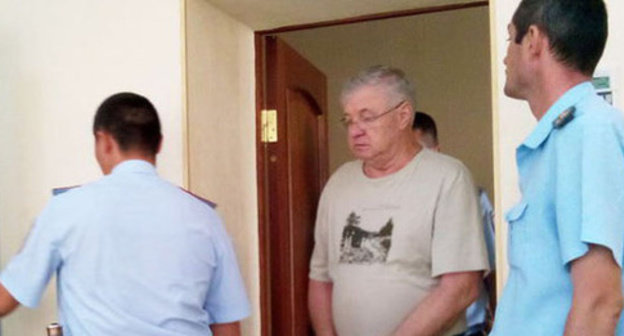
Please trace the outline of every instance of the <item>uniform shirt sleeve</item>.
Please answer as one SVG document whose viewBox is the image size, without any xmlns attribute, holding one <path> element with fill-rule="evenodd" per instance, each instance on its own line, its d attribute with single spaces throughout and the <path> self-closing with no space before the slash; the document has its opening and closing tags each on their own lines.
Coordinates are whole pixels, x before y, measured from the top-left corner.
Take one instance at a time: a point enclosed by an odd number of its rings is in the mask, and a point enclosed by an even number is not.
<svg viewBox="0 0 624 336">
<path fill-rule="evenodd" d="M 490 270 L 495 270 L 495 237 L 493 217 L 493 208 L 489 199 L 485 191 L 481 191 L 479 195 L 484 233 L 484 235 L 487 251 Z"/>
<path fill-rule="evenodd" d="M 328 208 L 326 191 L 324 191 L 321 196 L 319 204 L 315 226 L 315 242 L 310 264 L 310 269 L 309 278 L 313 280 L 324 282 L 332 282 L 329 273 L 329 255 L 328 246 L 329 248 L 328 219 L 329 213 Z"/>
<path fill-rule="evenodd" d="M 56 208 L 53 199 L 37 219 L 25 241 L 24 245 L 21 250 L 9 263 L 0 276 L 0 281 L 13 297 L 21 304 L 30 308 L 37 307 L 50 279 L 61 264 L 61 259 L 58 247 L 58 231 L 55 227 Z"/>
<path fill-rule="evenodd" d="M 250 306 L 238 265 L 236 256 L 230 239 L 222 225 L 218 216 L 213 216 L 217 222 L 217 233 L 215 236 L 214 244 L 217 258 L 217 264 L 212 277 L 211 282 L 204 307 L 209 314 L 210 318 L 210 323 L 228 323 L 238 321 L 243 319 L 250 315 Z"/>
<path fill-rule="evenodd" d="M 435 277 L 447 273 L 469 271 L 488 270 L 487 254 L 484 239 L 484 233 L 477 198 L 477 192 L 469 172 L 464 166 L 460 165 L 444 182 L 439 197 L 434 217 L 432 244 L 432 276 Z"/>
<path fill-rule="evenodd" d="M 584 255 L 589 249 L 588 244 L 595 244 L 610 248 L 617 263 L 622 267 L 622 261 L 624 241 L 624 182 L 624 160 L 621 129 L 605 120 L 590 120 L 581 122 L 575 125 L 570 124 L 566 134 L 557 138 L 557 173 L 555 202 L 557 227 L 562 258 L 564 265 Z"/>
</svg>

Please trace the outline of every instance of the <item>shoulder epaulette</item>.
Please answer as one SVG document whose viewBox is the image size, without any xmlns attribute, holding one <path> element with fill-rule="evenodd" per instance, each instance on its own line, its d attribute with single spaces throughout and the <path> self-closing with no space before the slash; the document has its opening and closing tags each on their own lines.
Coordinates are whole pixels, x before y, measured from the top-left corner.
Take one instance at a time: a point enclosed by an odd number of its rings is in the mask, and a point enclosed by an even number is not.
<svg viewBox="0 0 624 336">
<path fill-rule="evenodd" d="M 73 186 L 61 187 L 53 188 L 52 191 L 52 195 L 55 196 L 59 195 L 68 191 L 75 188 L 80 187 L 80 185 L 75 185 Z"/>
<path fill-rule="evenodd" d="M 217 204 L 194 193 L 184 188 L 180 187 L 180 189 L 197 199 L 208 205 L 213 209 L 217 207 Z"/>
<path fill-rule="evenodd" d="M 553 122 L 553 127 L 557 129 L 563 128 L 566 124 L 567 124 L 574 118 L 575 108 L 576 107 L 572 106 L 561 113 Z"/>
</svg>

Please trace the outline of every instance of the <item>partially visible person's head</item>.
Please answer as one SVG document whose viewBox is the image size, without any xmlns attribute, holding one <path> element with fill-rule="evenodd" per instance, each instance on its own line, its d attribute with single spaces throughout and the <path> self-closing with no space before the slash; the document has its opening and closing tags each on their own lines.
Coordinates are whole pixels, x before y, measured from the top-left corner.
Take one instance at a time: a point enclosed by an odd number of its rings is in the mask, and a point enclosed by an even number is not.
<svg viewBox="0 0 624 336">
<path fill-rule="evenodd" d="M 513 42 L 520 44 L 532 25 L 535 26 L 546 35 L 549 41 L 551 51 L 559 62 L 585 75 L 592 75 L 598 62 L 602 56 L 606 43 L 608 32 L 607 12 L 603 0 L 522 0 L 511 20 L 515 30 L 515 36 Z"/>
<path fill-rule="evenodd" d="M 345 83 L 340 98 L 344 112 L 343 121 L 348 130 L 348 141 L 350 149 L 356 157 L 365 161 L 386 155 L 393 146 L 401 145 L 402 137 L 409 139 L 413 114 L 414 90 L 402 71 L 398 69 L 385 66 L 374 66 L 364 70 Z"/>
<path fill-rule="evenodd" d="M 437 151 L 441 150 L 440 149 L 438 140 L 438 136 L 436 124 L 433 118 L 429 115 L 423 112 L 416 111 L 414 117 L 412 128 L 414 132 L 414 136 L 416 141 L 423 147 Z"/>
<path fill-rule="evenodd" d="M 104 172 L 108 173 L 112 169 L 110 159 L 105 157 L 108 150 L 112 148 L 117 150 L 121 156 L 130 155 L 152 159 L 159 153 L 162 138 L 160 122 L 156 110 L 149 100 L 142 96 L 127 92 L 122 92 L 111 96 L 102 103 L 97 110 L 93 125 L 93 131 L 96 138 L 96 156 Z M 106 141 L 111 139 L 114 143 L 110 143 Z M 113 148 L 107 145 L 114 145 Z"/>
</svg>

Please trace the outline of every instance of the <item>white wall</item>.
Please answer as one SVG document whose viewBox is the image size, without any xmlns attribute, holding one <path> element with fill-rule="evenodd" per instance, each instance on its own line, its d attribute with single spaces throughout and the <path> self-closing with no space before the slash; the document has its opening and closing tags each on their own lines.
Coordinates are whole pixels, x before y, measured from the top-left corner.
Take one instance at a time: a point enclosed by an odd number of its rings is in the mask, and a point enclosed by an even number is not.
<svg viewBox="0 0 624 336">
<path fill-rule="evenodd" d="M 252 305 L 252 316 L 242 323 L 243 335 L 260 335 L 258 210 L 256 181 L 255 112 L 254 34 L 252 30 L 227 16 L 204 0 L 187 0 L 186 20 L 187 42 L 189 146 L 190 187 L 192 191 L 218 203 L 218 212 L 222 215 L 227 229 L 233 239 L 241 269 Z"/>
<path fill-rule="evenodd" d="M 143 94 L 152 100 L 161 115 L 165 142 L 158 166 L 161 175 L 177 184 L 183 182 L 184 169 L 182 132 L 183 128 L 180 0 L 158 1 L 158 7 L 151 0 L 118 0 L 96 1 L 69 0 L 59 1 L 29 0 L 1 0 L 0 5 L 0 250 L 3 267 L 18 250 L 33 220 L 50 197 L 52 187 L 80 184 L 98 178 L 100 173 L 94 158 L 91 125 L 95 109 L 104 98 L 117 91 L 128 90 Z M 2 322 L 4 335 L 43 335 L 45 325 L 56 319 L 55 288 L 51 283 L 40 307 L 36 310 L 22 308 Z"/>
<path fill-rule="evenodd" d="M 505 96 L 503 92 L 503 87 L 505 80 L 505 69 L 503 62 L 506 52 L 507 26 L 520 0 L 495 0 L 491 2 L 492 38 L 493 99 L 494 113 L 494 134 L 495 152 L 494 156 L 495 166 L 496 188 L 497 228 L 497 261 L 498 269 L 503 271 L 499 273 L 499 290 L 506 279 L 508 270 L 507 265 L 507 225 L 502 218 L 505 211 L 515 204 L 520 198 L 517 173 L 515 162 L 515 149 L 531 131 L 536 123 L 527 104 L 523 101 L 513 100 Z M 620 109 L 624 108 L 624 68 L 621 63 L 624 58 L 624 2 L 615 0 L 607 0 L 607 4 L 610 18 L 609 23 L 610 35 L 605 53 L 598 68 L 609 69 L 615 81 L 615 103 Z"/>
<path fill-rule="evenodd" d="M 614 94 L 614 103 L 620 110 L 624 110 L 624 66 L 623 62 L 624 58 L 624 2 L 616 0 L 606 0 L 609 17 L 609 36 L 604 56 L 598 66 L 597 71 L 605 70 L 612 74 L 613 84 L 615 89 Z"/>
</svg>

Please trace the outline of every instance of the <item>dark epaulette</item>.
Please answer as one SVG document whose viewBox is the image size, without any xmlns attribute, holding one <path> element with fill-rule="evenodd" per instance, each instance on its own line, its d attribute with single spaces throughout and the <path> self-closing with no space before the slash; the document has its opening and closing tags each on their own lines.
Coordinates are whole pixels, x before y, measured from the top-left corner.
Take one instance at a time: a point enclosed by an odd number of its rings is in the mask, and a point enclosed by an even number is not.
<svg viewBox="0 0 624 336">
<path fill-rule="evenodd" d="M 80 185 L 75 185 L 73 186 L 61 187 L 53 188 L 52 191 L 52 195 L 55 196 L 59 195 L 68 191 L 72 189 L 80 187 Z"/>
<path fill-rule="evenodd" d="M 209 200 L 199 196 L 190 191 L 181 187 L 179 188 L 188 194 L 208 205 L 212 208 L 215 209 L 217 206 L 217 204 Z"/>
<path fill-rule="evenodd" d="M 575 111 L 575 107 L 573 106 L 572 106 L 561 113 L 553 122 L 553 127 L 556 129 L 560 129 L 562 128 L 572 120 L 573 120 Z"/>
</svg>

